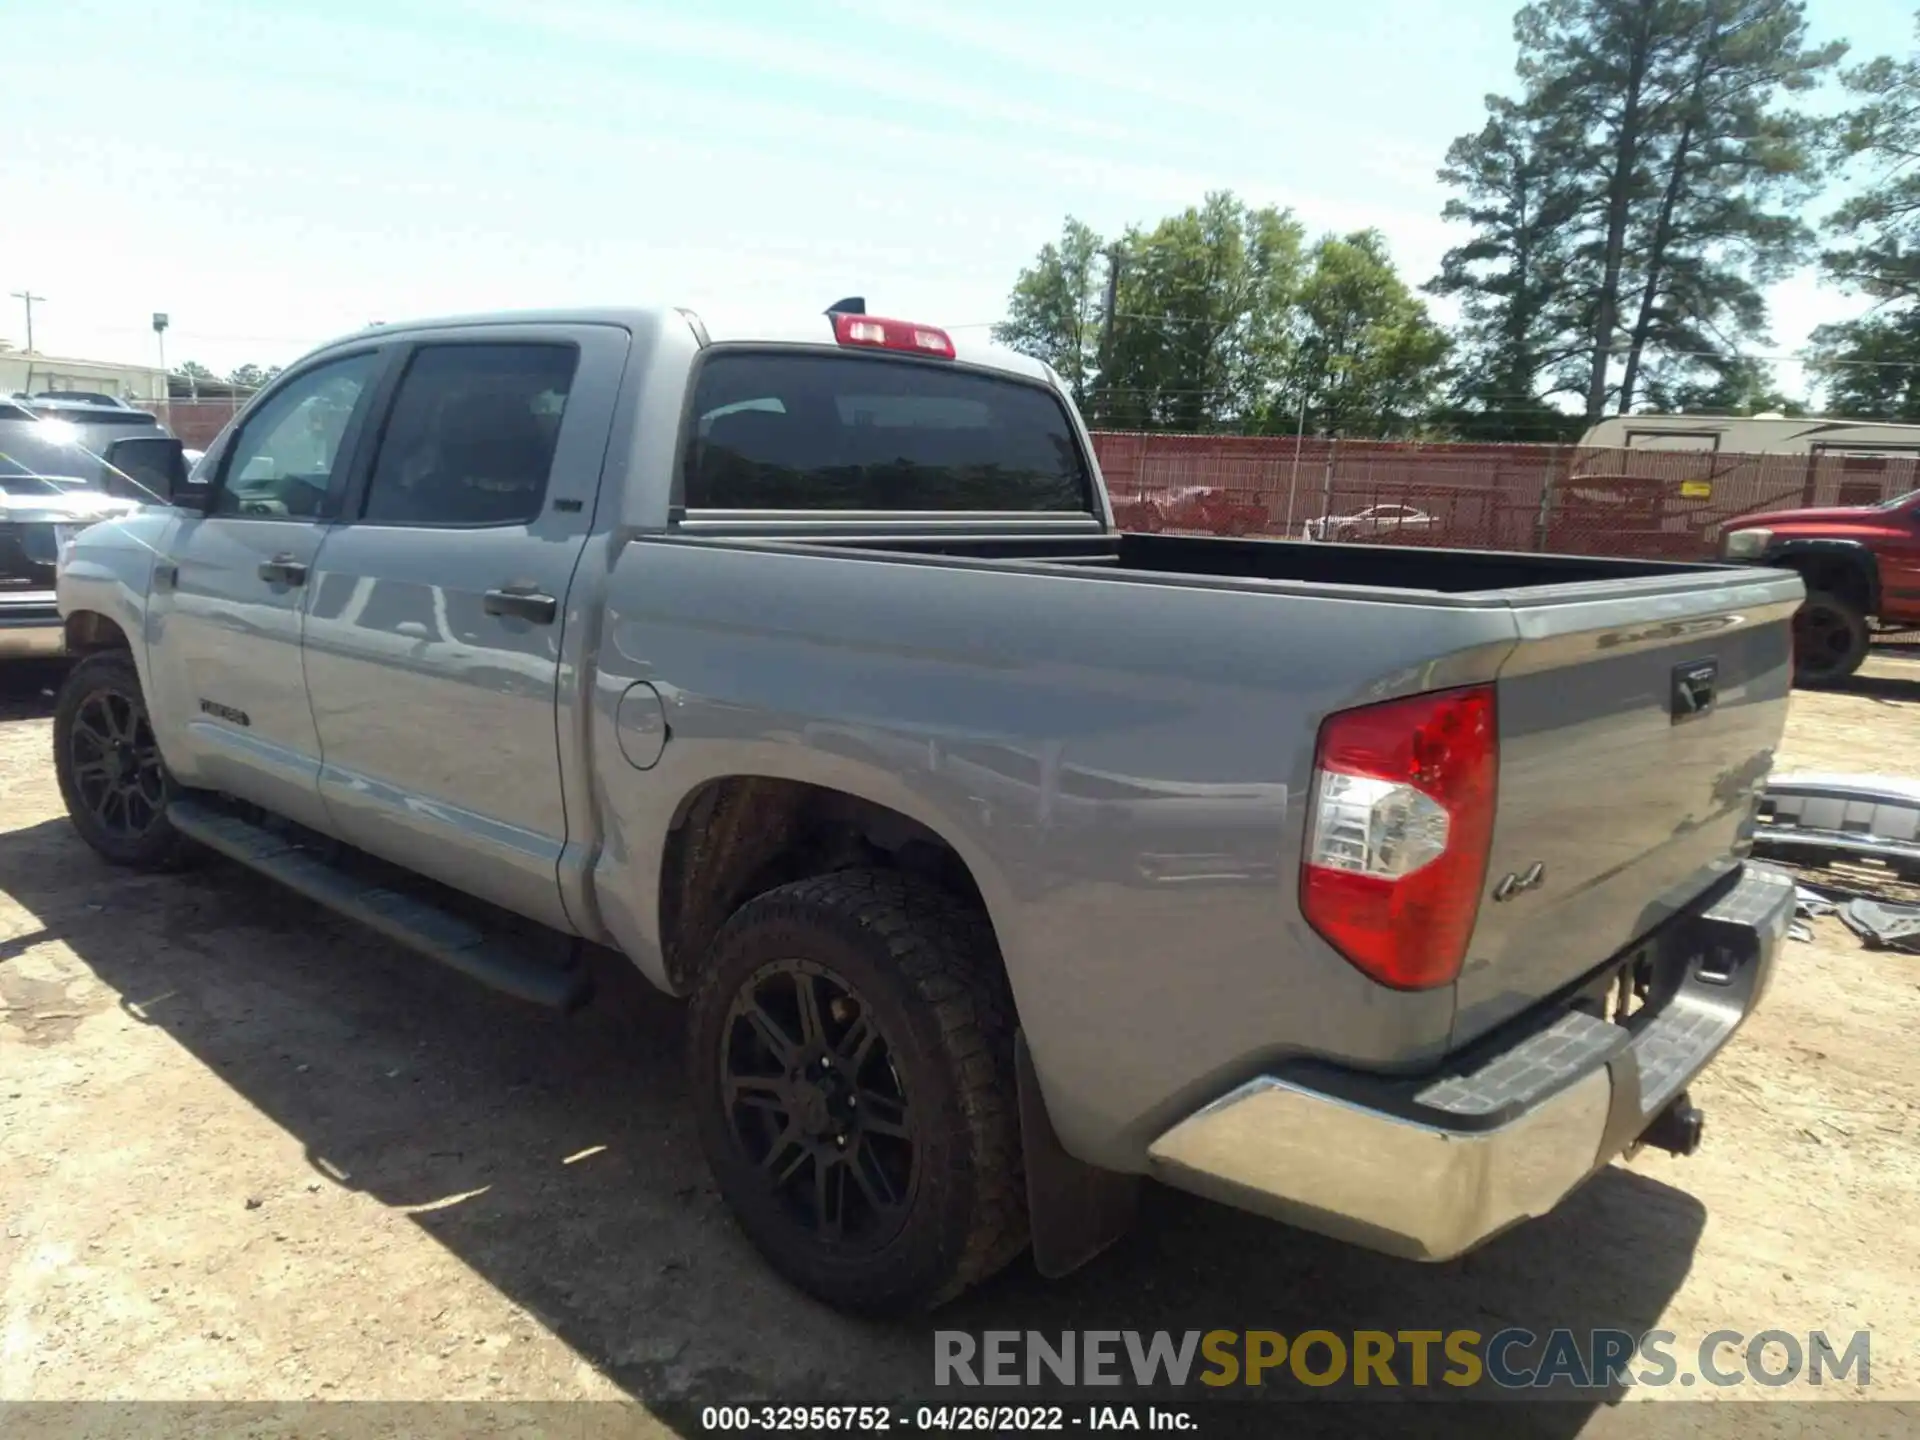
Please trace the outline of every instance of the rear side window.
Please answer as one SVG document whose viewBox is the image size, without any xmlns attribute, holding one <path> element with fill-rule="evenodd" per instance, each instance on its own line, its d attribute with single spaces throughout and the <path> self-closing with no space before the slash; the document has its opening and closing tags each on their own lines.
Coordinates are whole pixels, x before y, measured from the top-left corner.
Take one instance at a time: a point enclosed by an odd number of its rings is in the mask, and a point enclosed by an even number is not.
<svg viewBox="0 0 1920 1440">
<path fill-rule="evenodd" d="M 885 358 L 806 353 L 720 353 L 707 358 L 696 381 L 694 418 L 682 460 L 687 509 L 925 512 L 1085 512 L 1092 508 L 1087 465 L 1063 405 L 1047 388 L 936 364 Z"/>
<path fill-rule="evenodd" d="M 362 518 L 371 523 L 438 526 L 499 526 L 531 523 L 542 510 L 562 418 L 576 366 L 577 351 L 569 345 L 504 343 L 427 346 L 415 352 L 395 397 L 368 489 Z"/>
</svg>

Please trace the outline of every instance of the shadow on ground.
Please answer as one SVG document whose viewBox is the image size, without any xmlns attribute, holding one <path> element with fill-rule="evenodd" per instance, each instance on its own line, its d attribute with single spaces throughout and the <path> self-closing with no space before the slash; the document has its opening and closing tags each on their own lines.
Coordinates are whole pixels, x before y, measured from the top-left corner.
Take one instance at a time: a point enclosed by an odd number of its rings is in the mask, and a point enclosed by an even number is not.
<svg viewBox="0 0 1920 1440">
<path fill-rule="evenodd" d="M 1913 674 L 1857 673 L 1844 681 L 1825 687 L 1828 693 L 1855 695 L 1885 704 L 1920 703 L 1920 668 L 1916 668 Z"/>
<path fill-rule="evenodd" d="M 0 662 L 0 722 L 46 718 L 53 714 L 56 695 L 65 673 L 64 663 L 38 660 Z"/>
<path fill-rule="evenodd" d="M 58 820 L 0 835 L 0 881 L 45 927 L 22 945 L 57 936 L 144 1022 L 158 1026 L 305 1146 L 317 1175 L 401 1207 L 484 1189 L 478 1196 L 413 1220 L 632 1395 L 695 1416 L 699 1402 L 820 1397 L 823 1389 L 850 1402 L 905 1396 L 932 1397 L 932 1330 L 1387 1330 L 1652 1328 L 1687 1271 L 1705 1216 L 1691 1196 L 1617 1167 L 1604 1172 L 1554 1214 L 1459 1262 L 1430 1268 L 1387 1259 L 1150 1187 L 1136 1234 L 1089 1269 L 1063 1282 L 1041 1282 L 1027 1261 L 931 1319 L 893 1325 L 849 1320 L 815 1305 L 777 1282 L 736 1231 L 709 1183 L 682 1097 L 678 1005 L 651 993 L 631 972 L 610 974 L 595 1005 L 571 1021 L 516 1006 L 288 895 L 265 896 L 247 874 L 218 864 L 178 877 L 131 876 L 98 863 Z M 1592 1400 L 1553 1405 L 1502 1431 L 1572 1436 L 1595 1416 Z M 1348 1434 L 1406 1406 L 1337 1406 Z M 598 1145 L 606 1149 L 570 1166 L 562 1160 Z M 1012 1399 L 982 1390 L 944 1399 Z"/>
</svg>

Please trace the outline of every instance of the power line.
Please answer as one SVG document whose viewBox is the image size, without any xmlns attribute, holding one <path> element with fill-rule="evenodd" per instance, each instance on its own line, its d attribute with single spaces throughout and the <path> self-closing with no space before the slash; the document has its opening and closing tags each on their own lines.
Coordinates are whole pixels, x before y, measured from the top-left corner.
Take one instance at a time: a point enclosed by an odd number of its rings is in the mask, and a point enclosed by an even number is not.
<svg viewBox="0 0 1920 1440">
<path fill-rule="evenodd" d="M 195 342 L 236 342 L 262 344 L 282 344 L 311 346 L 317 343 L 313 335 L 294 336 L 288 335 L 246 335 L 221 332 L 193 330 L 186 332 Z M 87 326 L 89 332 L 103 334 L 150 334 L 149 327 L 126 326 Z M 176 327 L 174 332 L 177 336 L 181 333 Z"/>
</svg>

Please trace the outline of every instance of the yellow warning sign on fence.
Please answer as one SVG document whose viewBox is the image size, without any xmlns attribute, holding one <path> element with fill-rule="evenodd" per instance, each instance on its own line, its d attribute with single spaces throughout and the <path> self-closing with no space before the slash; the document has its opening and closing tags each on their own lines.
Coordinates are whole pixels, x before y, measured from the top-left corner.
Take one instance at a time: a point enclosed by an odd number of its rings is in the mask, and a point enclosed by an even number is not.
<svg viewBox="0 0 1920 1440">
<path fill-rule="evenodd" d="M 1712 494 L 1712 482 L 1704 479 L 1684 480 L 1680 487 L 1681 498 L 1698 499 L 1709 499 Z"/>
</svg>

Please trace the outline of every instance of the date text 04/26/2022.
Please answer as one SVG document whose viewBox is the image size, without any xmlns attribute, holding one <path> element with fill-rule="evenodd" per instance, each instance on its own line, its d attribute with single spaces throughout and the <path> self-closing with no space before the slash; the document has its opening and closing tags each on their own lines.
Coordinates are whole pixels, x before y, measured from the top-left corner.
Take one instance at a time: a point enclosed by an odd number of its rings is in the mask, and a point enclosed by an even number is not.
<svg viewBox="0 0 1920 1440">
<path fill-rule="evenodd" d="M 802 1433 L 952 1432 L 997 1434 L 1009 1431 L 1117 1431 L 1194 1432 L 1200 1427 L 1185 1409 L 1121 1404 L 1090 1406 L 1030 1405 L 947 1405 L 914 1407 L 831 1405 L 707 1406 L 701 1412 L 701 1429 L 711 1432 L 742 1431 L 746 1432 L 787 1431 Z"/>
</svg>

